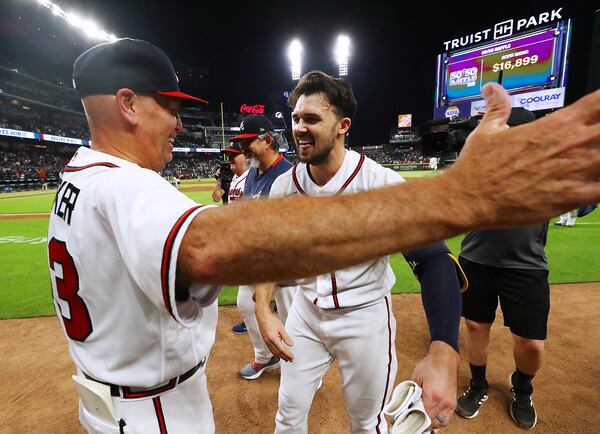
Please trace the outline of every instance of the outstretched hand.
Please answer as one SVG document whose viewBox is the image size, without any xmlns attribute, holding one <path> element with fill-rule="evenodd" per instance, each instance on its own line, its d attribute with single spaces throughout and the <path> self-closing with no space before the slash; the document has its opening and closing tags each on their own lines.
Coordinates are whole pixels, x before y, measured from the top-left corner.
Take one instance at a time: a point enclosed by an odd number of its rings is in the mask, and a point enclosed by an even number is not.
<svg viewBox="0 0 600 434">
<path fill-rule="evenodd" d="M 468 196 L 461 199 L 470 204 L 468 222 L 478 222 L 478 227 L 503 226 L 512 226 L 544 220 L 587 203 L 597 203 L 600 198 L 600 90 L 588 95 L 573 104 L 535 121 L 508 129 L 506 122 L 511 112 L 511 104 L 506 92 L 499 84 L 489 83 L 482 89 L 488 109 L 480 124 L 468 138 L 457 162 L 446 172 L 450 179 L 449 190 L 456 186 L 457 195 Z M 464 192 L 465 185 L 469 187 L 469 192 Z"/>
<path fill-rule="evenodd" d="M 268 348 L 274 356 L 288 362 L 292 362 L 294 357 L 289 348 L 294 345 L 292 340 L 287 333 L 282 322 L 277 315 L 270 311 L 259 314 L 257 311 L 257 319 L 260 332 L 264 341 Z"/>
<path fill-rule="evenodd" d="M 437 429 L 447 427 L 456 407 L 457 377 L 460 357 L 452 347 L 442 341 L 433 341 L 430 346 L 428 354 L 418 363 L 413 372 L 412 380 L 421 386 L 423 390 L 421 398 L 426 411 L 432 422 L 432 428 Z"/>
</svg>

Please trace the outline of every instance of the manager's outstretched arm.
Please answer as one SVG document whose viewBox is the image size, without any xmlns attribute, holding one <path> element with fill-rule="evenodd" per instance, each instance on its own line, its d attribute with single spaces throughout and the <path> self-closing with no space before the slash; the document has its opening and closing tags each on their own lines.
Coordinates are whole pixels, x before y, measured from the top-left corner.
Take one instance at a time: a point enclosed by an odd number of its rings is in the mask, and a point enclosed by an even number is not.
<svg viewBox="0 0 600 434">
<path fill-rule="evenodd" d="M 325 198 L 309 197 L 247 202 L 238 206 L 207 210 L 196 216 L 186 232 L 178 254 L 177 277 L 182 283 L 196 281 L 219 284 L 231 284 L 280 281 L 316 275 L 357 264 L 399 251 L 405 251 L 475 229 L 520 226 L 543 220 L 584 204 L 600 202 L 600 91 L 590 94 L 572 105 L 534 122 L 508 129 L 506 123 L 511 108 L 507 93 L 497 84 L 487 84 L 483 90 L 489 109 L 478 128 L 470 135 L 457 162 L 443 175 L 362 193 Z M 237 231 L 221 230 L 239 225 L 248 222 L 242 238 Z"/>
</svg>

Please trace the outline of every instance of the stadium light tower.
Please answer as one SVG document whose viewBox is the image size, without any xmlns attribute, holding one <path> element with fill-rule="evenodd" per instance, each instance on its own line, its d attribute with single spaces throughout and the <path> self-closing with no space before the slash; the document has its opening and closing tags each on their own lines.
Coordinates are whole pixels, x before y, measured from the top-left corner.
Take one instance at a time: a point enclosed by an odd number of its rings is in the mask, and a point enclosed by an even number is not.
<svg viewBox="0 0 600 434">
<path fill-rule="evenodd" d="M 58 5 L 53 3 L 49 0 L 38 0 L 39 4 L 49 9 L 52 14 L 63 19 L 73 26 L 82 30 L 91 40 L 107 41 L 114 42 L 117 38 L 114 34 L 110 34 L 103 30 L 91 19 L 86 20 L 82 18 L 74 12 L 66 12 Z"/>
<path fill-rule="evenodd" d="M 348 36 L 343 35 L 339 35 L 336 42 L 335 51 L 335 57 L 338 64 L 338 75 L 341 77 L 348 75 L 348 63 L 350 51 L 350 40 Z"/>
<path fill-rule="evenodd" d="M 300 41 L 295 38 L 290 44 L 288 50 L 288 58 L 290 62 L 291 68 L 292 80 L 299 80 L 301 76 L 301 66 L 303 47 Z"/>
</svg>

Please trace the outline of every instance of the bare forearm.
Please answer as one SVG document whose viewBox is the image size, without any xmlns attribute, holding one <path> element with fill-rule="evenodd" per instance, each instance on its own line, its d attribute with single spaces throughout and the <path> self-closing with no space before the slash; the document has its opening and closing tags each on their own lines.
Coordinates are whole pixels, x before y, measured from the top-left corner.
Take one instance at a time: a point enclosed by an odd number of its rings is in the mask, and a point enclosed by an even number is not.
<svg viewBox="0 0 600 434">
<path fill-rule="evenodd" d="M 270 303 L 273 292 L 275 285 L 274 283 L 262 283 L 254 286 L 255 294 L 256 313 L 257 317 L 264 313 L 270 313 Z"/>
<path fill-rule="evenodd" d="M 600 90 L 568 107 L 529 124 L 507 129 L 506 122 L 511 109 L 509 95 L 496 84 L 488 83 L 484 89 L 488 110 L 480 125 L 469 137 L 456 164 L 444 175 L 360 194 L 325 198 L 305 198 L 247 202 L 236 206 L 206 211 L 195 218 L 185 234 L 179 253 L 177 275 L 182 281 L 201 281 L 220 284 L 230 284 L 285 280 L 316 275 L 343 268 L 395 252 L 408 250 L 474 229 L 519 226 L 538 222 L 600 199 Z"/>
<path fill-rule="evenodd" d="M 231 284 L 285 280 L 316 275 L 364 262 L 395 252 L 406 250 L 460 233 L 469 225 L 467 214 L 461 211 L 459 193 L 451 194 L 449 184 L 440 177 L 382 189 L 363 194 L 323 198 L 297 198 L 262 201 L 246 201 L 235 207 L 209 210 L 197 216 L 188 229 L 180 250 L 179 271 L 187 271 L 192 280 Z M 221 229 L 239 227 L 239 231 Z M 254 222 L 246 227 L 243 222 Z"/>
</svg>

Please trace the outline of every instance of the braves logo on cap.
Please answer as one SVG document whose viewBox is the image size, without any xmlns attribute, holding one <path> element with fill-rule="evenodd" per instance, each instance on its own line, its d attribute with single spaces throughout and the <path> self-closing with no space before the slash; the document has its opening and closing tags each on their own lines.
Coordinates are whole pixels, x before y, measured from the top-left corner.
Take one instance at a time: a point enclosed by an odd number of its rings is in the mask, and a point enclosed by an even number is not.
<svg viewBox="0 0 600 434">
<path fill-rule="evenodd" d="M 270 131 L 275 131 L 273 123 L 264 115 L 252 115 L 244 118 L 240 124 L 240 134 L 228 140 L 235 140 L 255 138 L 264 133 Z"/>
</svg>

